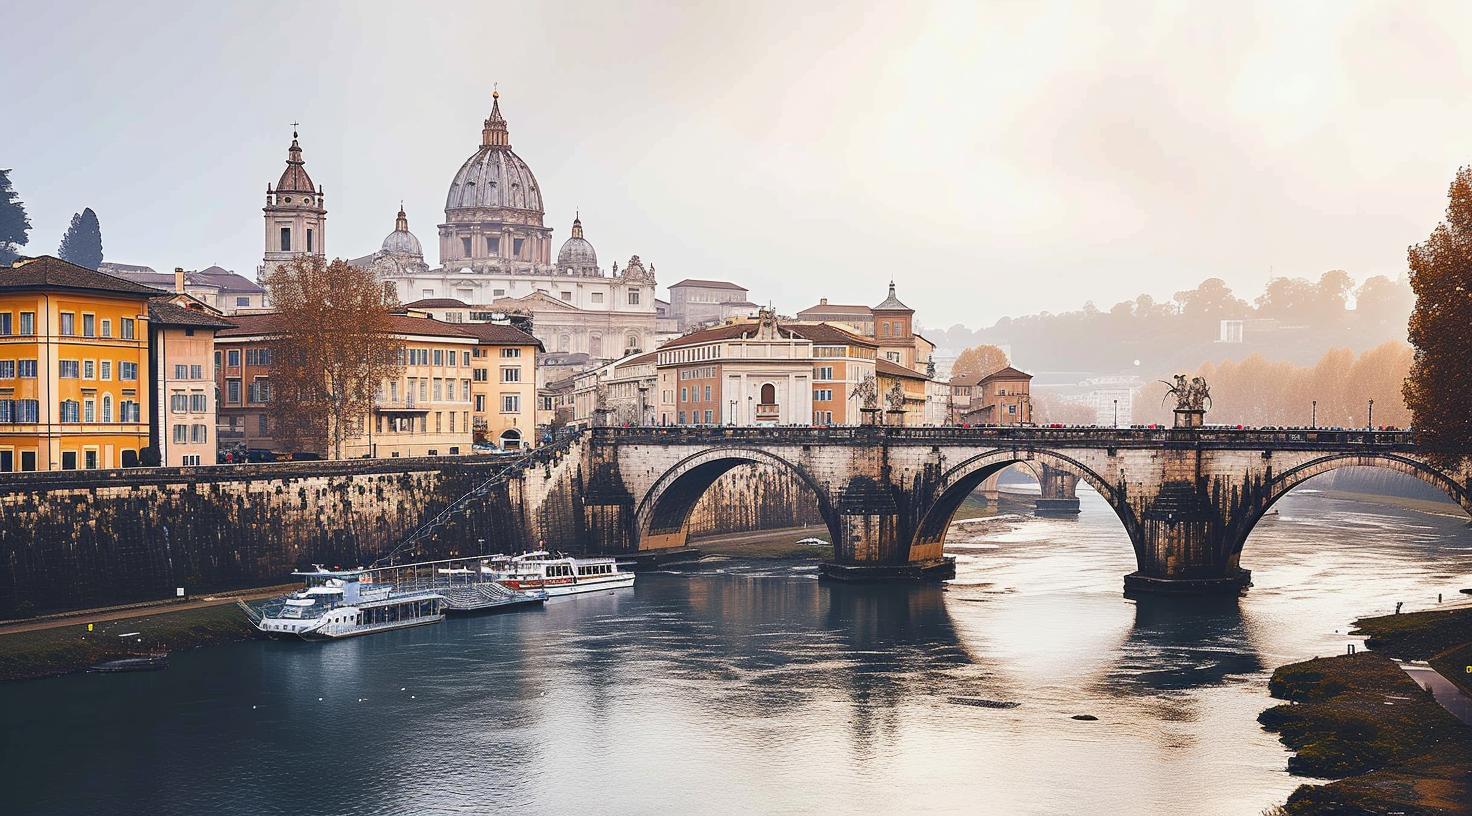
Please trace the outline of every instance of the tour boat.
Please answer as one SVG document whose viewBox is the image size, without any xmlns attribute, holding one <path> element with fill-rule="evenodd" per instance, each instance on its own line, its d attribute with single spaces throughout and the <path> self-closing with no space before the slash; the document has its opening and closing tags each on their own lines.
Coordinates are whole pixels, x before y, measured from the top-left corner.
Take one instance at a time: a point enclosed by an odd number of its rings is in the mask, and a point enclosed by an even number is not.
<svg viewBox="0 0 1472 816">
<path fill-rule="evenodd" d="M 364 570 L 332 571 L 318 566 L 314 571 L 292 573 L 304 579 L 307 588 L 267 604 L 254 614 L 248 607 L 247 612 L 258 629 L 270 636 L 313 640 L 342 638 L 439 622 L 444 618 L 445 598 L 435 587 L 403 587 L 364 579 Z"/>
<path fill-rule="evenodd" d="M 535 551 L 512 557 L 502 556 L 487 559 L 482 566 L 483 572 L 496 581 L 512 589 L 522 591 L 545 591 L 549 596 L 555 597 L 611 589 L 632 587 L 636 576 L 632 573 L 619 571 L 616 561 L 611 558 L 576 558 L 552 554 L 545 551 Z"/>
</svg>

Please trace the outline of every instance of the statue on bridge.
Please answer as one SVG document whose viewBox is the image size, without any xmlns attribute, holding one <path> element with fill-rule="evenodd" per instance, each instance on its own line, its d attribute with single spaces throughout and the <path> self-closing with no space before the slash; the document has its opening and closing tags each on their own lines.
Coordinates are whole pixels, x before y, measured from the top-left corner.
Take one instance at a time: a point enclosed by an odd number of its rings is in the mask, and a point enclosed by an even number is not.
<svg viewBox="0 0 1472 816">
<path fill-rule="evenodd" d="M 1174 385 L 1166 381 L 1160 381 L 1168 386 L 1166 398 L 1172 395 L 1176 396 L 1177 404 L 1174 410 L 1176 418 L 1175 427 L 1200 427 L 1203 423 L 1204 412 L 1210 407 L 1211 399 L 1209 387 L 1205 379 L 1199 376 L 1189 378 L 1184 374 L 1175 374 Z"/>
<path fill-rule="evenodd" d="M 877 409 L 879 392 L 874 375 L 866 375 L 852 390 L 849 396 L 860 400 L 863 409 Z"/>
</svg>

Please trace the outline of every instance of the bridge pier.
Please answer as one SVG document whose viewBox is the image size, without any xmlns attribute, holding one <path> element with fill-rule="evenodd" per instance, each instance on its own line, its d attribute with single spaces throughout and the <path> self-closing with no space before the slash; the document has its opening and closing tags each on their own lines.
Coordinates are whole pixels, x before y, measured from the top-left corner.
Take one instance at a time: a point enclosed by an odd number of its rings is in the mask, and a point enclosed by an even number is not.
<svg viewBox="0 0 1472 816">
<path fill-rule="evenodd" d="M 1042 464 L 1039 468 L 1040 495 L 1035 504 L 1035 512 L 1042 515 L 1075 515 L 1081 512 L 1076 490 L 1079 479 L 1077 475 Z"/>
<path fill-rule="evenodd" d="M 1193 481 L 1181 479 L 1164 483 L 1148 506 L 1140 513 L 1137 528 L 1130 530 L 1136 549 L 1138 570 L 1125 576 L 1124 587 L 1126 596 L 1146 593 L 1163 594 L 1242 594 L 1251 584 L 1251 572 L 1238 566 L 1240 548 L 1234 546 L 1227 532 L 1230 526 L 1222 517 L 1222 510 Z"/>
</svg>

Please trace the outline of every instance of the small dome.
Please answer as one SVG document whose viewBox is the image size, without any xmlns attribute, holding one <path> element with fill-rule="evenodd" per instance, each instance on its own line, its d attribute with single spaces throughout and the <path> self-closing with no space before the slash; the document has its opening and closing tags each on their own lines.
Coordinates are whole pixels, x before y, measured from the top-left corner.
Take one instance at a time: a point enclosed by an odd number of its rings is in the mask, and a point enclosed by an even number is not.
<svg viewBox="0 0 1472 816">
<path fill-rule="evenodd" d="M 563 244 L 558 252 L 557 265 L 559 269 L 579 274 L 598 275 L 598 270 L 596 252 L 592 244 L 583 237 L 582 225 L 579 218 L 574 219 L 571 236 Z"/>
<path fill-rule="evenodd" d="M 418 257 L 422 257 L 422 248 L 418 239 L 408 230 L 407 219 L 401 205 L 396 221 L 395 230 L 384 239 L 381 249 L 387 253 Z"/>
</svg>

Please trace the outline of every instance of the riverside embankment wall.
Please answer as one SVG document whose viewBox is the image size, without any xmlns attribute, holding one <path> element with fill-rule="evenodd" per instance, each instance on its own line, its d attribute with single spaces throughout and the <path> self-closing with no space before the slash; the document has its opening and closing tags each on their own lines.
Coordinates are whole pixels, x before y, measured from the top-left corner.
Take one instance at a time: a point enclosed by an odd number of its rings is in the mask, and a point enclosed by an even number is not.
<svg viewBox="0 0 1472 816">
<path fill-rule="evenodd" d="M 390 550 L 410 532 L 483 482 L 506 461 L 493 457 L 438 457 L 434 458 L 277 463 L 179 468 L 0 474 L 0 619 L 50 611 L 113 605 L 172 597 L 177 586 L 192 594 L 288 582 L 292 570 L 315 563 L 346 566 L 370 563 Z M 628 516 L 608 513 L 590 493 L 582 439 L 557 451 L 548 451 L 455 512 L 448 523 L 400 558 L 429 559 L 544 547 L 582 553 L 588 541 L 617 539 L 619 532 L 597 530 L 598 525 L 622 525 Z M 817 511 L 805 487 L 778 471 L 767 473 L 752 467 L 732 472 L 717 483 L 692 516 L 693 530 L 727 532 L 806 523 Z"/>
</svg>

